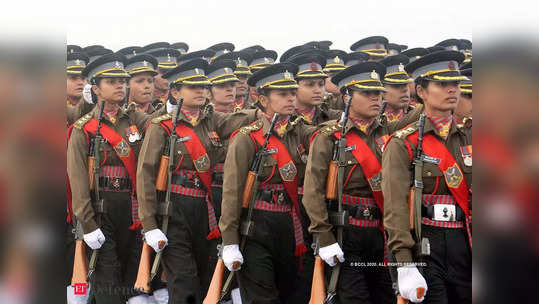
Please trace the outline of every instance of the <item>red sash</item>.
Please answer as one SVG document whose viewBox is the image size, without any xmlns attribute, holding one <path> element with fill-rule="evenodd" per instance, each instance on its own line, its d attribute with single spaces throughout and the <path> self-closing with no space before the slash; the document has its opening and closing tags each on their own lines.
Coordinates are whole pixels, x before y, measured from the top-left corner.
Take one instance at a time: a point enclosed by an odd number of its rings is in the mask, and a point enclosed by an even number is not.
<svg viewBox="0 0 539 304">
<path fill-rule="evenodd" d="M 303 241 L 303 235 L 300 218 L 300 214 L 298 192 L 298 184 L 297 169 L 289 153 L 286 148 L 279 139 L 272 135 L 270 136 L 267 148 L 268 150 L 277 149 L 277 153 L 271 154 L 276 161 L 278 166 L 280 175 L 285 189 L 293 204 L 293 208 L 291 210 L 291 215 L 294 221 L 296 247 L 295 250 L 295 255 L 299 256 L 303 254 L 307 251 L 306 247 Z M 262 146 L 264 144 L 265 140 L 262 128 L 258 130 L 250 132 L 250 137 Z"/>
<path fill-rule="evenodd" d="M 194 166 L 201 181 L 206 189 L 207 197 L 207 202 L 209 221 L 209 226 L 210 232 L 207 237 L 208 240 L 214 239 L 220 237 L 220 233 L 215 216 L 215 212 L 213 207 L 212 192 L 211 183 L 212 185 L 212 171 L 210 159 L 204 146 L 195 132 L 194 129 L 188 126 L 184 123 L 179 123 L 176 127 L 176 134 L 180 135 L 183 137 L 190 137 L 190 139 L 183 142 L 183 143 L 191 156 Z M 169 134 L 173 127 L 172 120 L 161 121 L 161 124 Z"/>
<path fill-rule="evenodd" d="M 466 215 L 466 226 L 469 239 L 470 248 L 472 248 L 472 236 L 470 226 L 472 215 L 469 209 L 469 189 L 462 171 L 453 156 L 441 142 L 432 134 L 424 134 L 422 147 L 425 154 L 441 160 L 438 166 L 443 173 L 447 185 L 450 191 L 457 203 Z M 418 140 L 418 133 L 417 131 L 409 136 L 408 139 L 417 146 Z"/>
<path fill-rule="evenodd" d="M 101 124 L 100 132 L 103 137 L 113 148 L 116 154 L 122 162 L 131 180 L 133 188 L 133 193 L 136 191 L 136 167 L 137 161 L 134 152 L 129 145 L 123 138 L 123 137 L 111 128 L 104 124 Z M 83 126 L 83 130 L 86 134 L 90 133 L 95 135 L 97 129 L 98 121 L 92 118 Z M 138 211 L 133 213 L 133 223 L 130 227 L 131 231 L 142 227 L 137 215 Z M 70 189 L 68 187 L 68 204 L 71 205 Z M 71 126 L 68 131 L 68 139 L 69 141 L 73 126 Z M 68 220 L 71 220 L 71 217 L 68 213 Z M 87 137 L 87 143 L 89 143 L 89 139 Z M 67 207 L 71 210 L 71 206 Z M 137 206 L 134 207 L 138 209 Z M 134 194 L 131 196 L 134 197 Z"/>
</svg>

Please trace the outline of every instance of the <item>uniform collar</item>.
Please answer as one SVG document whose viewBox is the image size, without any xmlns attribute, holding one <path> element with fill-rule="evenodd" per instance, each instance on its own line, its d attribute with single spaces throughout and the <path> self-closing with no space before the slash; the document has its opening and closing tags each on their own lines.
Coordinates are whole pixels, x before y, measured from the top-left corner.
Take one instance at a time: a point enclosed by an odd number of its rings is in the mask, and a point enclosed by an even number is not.
<svg viewBox="0 0 539 304">
<path fill-rule="evenodd" d="M 355 129 L 356 132 L 360 132 L 363 133 L 359 127 L 359 126 L 356 125 L 350 117 L 349 117 L 347 122 L 345 130 L 345 134 L 347 134 L 350 130 Z M 380 120 L 376 118 L 375 117 L 373 121 L 367 130 L 367 135 L 371 134 L 374 130 L 381 126 Z M 339 121 L 339 126 L 341 125 Z"/>
<path fill-rule="evenodd" d="M 262 115 L 262 118 L 260 119 L 262 122 L 262 126 L 263 134 L 267 134 L 268 131 L 270 127 L 271 123 L 270 119 L 268 119 L 266 115 Z M 290 131 L 293 127 L 291 123 L 293 118 L 293 117 L 289 115 L 287 118 L 287 124 L 286 129 L 283 135 L 283 136 Z M 277 134 L 273 129 L 273 134 L 277 135 Z M 277 119 L 281 119 L 283 118 L 279 118 Z"/>
<path fill-rule="evenodd" d="M 426 117 L 425 121 L 424 134 L 428 134 L 426 133 L 431 132 L 434 134 L 438 137 L 444 139 L 438 134 L 437 129 L 434 124 L 429 117 Z M 457 127 L 457 125 L 453 118 L 448 136 L 447 138 L 451 137 L 453 134 L 460 131 Z"/>
</svg>

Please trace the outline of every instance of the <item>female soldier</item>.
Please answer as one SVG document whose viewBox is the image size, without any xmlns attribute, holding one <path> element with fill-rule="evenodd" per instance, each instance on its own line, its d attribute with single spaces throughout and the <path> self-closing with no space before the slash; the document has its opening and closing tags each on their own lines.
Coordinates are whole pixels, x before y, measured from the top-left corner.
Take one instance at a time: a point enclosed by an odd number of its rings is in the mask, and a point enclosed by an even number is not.
<svg viewBox="0 0 539 304">
<path fill-rule="evenodd" d="M 382 190 L 386 199 L 386 207 L 384 211 L 384 222 L 388 235 L 388 245 L 399 264 L 398 270 L 398 283 L 401 295 L 413 302 L 444 303 L 472 303 L 472 276 L 471 272 L 472 260 L 471 215 L 472 145 L 471 120 L 463 125 L 457 125 L 452 115 L 459 101 L 460 93 L 459 82 L 468 78 L 460 74 L 458 66 L 464 59 L 464 54 L 456 51 L 441 51 L 424 56 L 404 67 L 415 79 L 417 95 L 423 101 L 425 118 L 423 132 L 419 135 L 419 124 L 414 124 L 407 128 L 397 132 L 387 145 L 382 164 L 383 172 Z M 416 187 L 413 191 L 422 191 L 420 206 L 416 211 L 414 221 L 422 223 L 419 238 L 414 238 L 410 232 L 408 199 L 411 182 L 412 159 L 415 158 L 420 135 L 422 139 L 422 156 L 423 168 L 420 176 L 415 176 L 415 180 L 421 182 L 422 190 Z M 430 243 L 430 252 L 413 250 L 416 243 L 426 244 Z M 429 286 L 425 298 L 416 295 L 416 288 Z M 427 263 L 421 274 L 412 262 Z"/>
<path fill-rule="evenodd" d="M 77 121 L 69 131 L 67 158 L 67 168 L 72 194 L 73 211 L 77 219 L 81 222 L 84 233 L 84 240 L 92 250 L 100 249 L 95 272 L 91 278 L 91 297 L 95 298 L 95 303 L 123 303 L 131 296 L 141 247 L 140 232 L 136 229 L 141 226 L 137 214 L 137 205 L 134 200 L 136 160 L 140 145 L 142 134 L 151 117 L 144 113 L 119 107 L 125 98 L 128 73 L 124 70 L 125 56 L 117 54 L 109 54 L 101 57 L 87 65 L 82 74 L 91 81 L 93 99 L 97 101 L 97 107 Z M 99 178 L 94 183 L 99 182 L 101 196 L 104 200 L 103 207 L 93 205 L 90 193 L 94 190 L 90 186 L 88 157 L 89 147 L 93 143 L 98 123 L 99 111 L 103 106 L 103 118 L 100 124 L 100 132 L 105 142 L 97 152 L 102 160 Z M 98 214 L 96 208 L 102 209 L 104 214 Z"/>
<path fill-rule="evenodd" d="M 126 69 L 131 77 L 128 82 L 129 94 L 128 104 L 134 104 L 136 110 L 149 114 L 155 113 L 156 109 L 152 104 L 154 89 L 154 78 L 158 73 L 152 68 L 158 65 L 157 60 L 152 55 L 142 54 L 127 59 L 126 64 Z"/>
<path fill-rule="evenodd" d="M 220 138 L 227 138 L 234 130 L 255 120 L 256 110 L 226 114 L 218 112 L 201 110 L 206 102 L 205 90 L 211 83 L 205 74 L 208 64 L 205 59 L 193 59 L 181 64 L 164 75 L 170 83 L 170 93 L 167 105 L 171 113 L 175 113 L 174 106 L 177 100 L 183 99 L 183 104 L 178 119 L 176 131 L 179 138 L 173 149 L 174 158 L 173 162 L 174 170 L 170 188 L 172 205 L 167 210 L 169 220 L 167 237 L 159 227 L 156 215 L 165 215 L 161 207 L 159 214 L 155 184 L 164 148 L 170 134 L 173 124 L 171 115 L 164 115 L 152 120 L 143 143 L 138 163 L 137 176 L 139 180 L 137 191 L 140 207 L 139 212 L 145 233 L 145 240 L 156 252 L 160 252 L 159 242 L 168 242 L 163 252 L 163 264 L 171 303 L 200 303 L 208 287 L 210 278 L 209 263 L 209 250 L 215 250 L 209 241 L 220 236 L 215 215 L 211 189 L 212 179 L 212 170 L 215 165 L 215 150 L 223 145 Z"/>
<path fill-rule="evenodd" d="M 238 276 L 241 295 L 243 303 L 293 303 L 291 297 L 296 285 L 297 258 L 306 252 L 299 213 L 298 188 L 298 177 L 304 175 L 304 165 L 302 161 L 308 151 L 299 151 L 298 146 L 308 147 L 308 141 L 314 128 L 303 125 L 301 118 L 295 119 L 291 116 L 295 110 L 296 93 L 297 85 L 293 73 L 297 72 L 297 66 L 291 63 L 280 63 L 262 69 L 249 78 L 249 85 L 258 88 L 259 102 L 266 114 L 255 123 L 241 129 L 230 142 L 225 163 L 223 193 L 222 216 L 219 224 L 223 234 L 223 262 L 229 270 L 235 271 L 233 264 L 242 263 Z M 255 224 L 252 233 L 247 238 L 244 249 L 240 252 L 240 227 L 242 208 L 242 198 L 249 170 L 249 164 L 255 156 L 255 152 L 261 149 L 266 134 L 271 134 L 267 148 L 275 152 L 262 160 L 263 170 L 258 178 L 261 182 L 259 188 L 255 190 L 255 201 L 252 220 Z M 270 121 L 274 115 L 279 115 L 274 128 L 270 130 Z"/>
<path fill-rule="evenodd" d="M 335 265 L 334 256 L 342 262 L 346 259 L 347 263 L 342 265 L 336 291 L 340 303 L 395 303 L 395 298 L 391 286 L 390 274 L 384 266 L 362 267 L 358 263 L 384 262 L 384 236 L 381 221 L 383 202 L 380 186 L 381 172 L 380 162 L 384 143 L 393 131 L 418 117 L 418 113 L 399 125 L 378 119 L 381 107 L 381 93 L 385 91 L 380 80 L 385 75 L 385 66 L 375 62 L 365 62 L 351 66 L 333 77 L 332 82 L 339 86 L 342 94 L 350 96 L 349 118 L 346 125 L 345 135 L 347 147 L 345 151 L 345 170 L 343 178 L 343 206 L 350 216 L 348 220 L 349 225 L 344 228 L 343 250 L 331 231 L 333 227 L 328 218 L 328 211 L 337 211 L 335 204 L 326 205 L 326 182 L 328 178 L 328 170 L 333 153 L 335 141 L 342 136 L 339 121 L 330 121 L 323 124 L 320 130 L 313 138 L 305 175 L 303 204 L 311 220 L 310 230 L 318 240 L 319 255 L 330 267 Z M 404 79 L 408 77 L 404 71 L 401 75 L 395 76 Z"/>
</svg>

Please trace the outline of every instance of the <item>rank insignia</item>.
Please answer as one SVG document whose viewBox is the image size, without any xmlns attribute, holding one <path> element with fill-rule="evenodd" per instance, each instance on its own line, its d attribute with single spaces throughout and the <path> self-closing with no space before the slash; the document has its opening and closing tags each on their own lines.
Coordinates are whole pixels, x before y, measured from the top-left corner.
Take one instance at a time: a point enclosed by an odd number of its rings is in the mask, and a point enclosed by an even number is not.
<svg viewBox="0 0 539 304">
<path fill-rule="evenodd" d="M 122 139 L 114 148 L 119 157 L 126 157 L 129 155 L 130 149 L 129 145 Z"/>
<path fill-rule="evenodd" d="M 456 188 L 459 186 L 463 179 L 463 175 L 460 169 L 456 163 L 455 164 L 447 169 L 444 173 L 447 185 L 452 188 Z"/>
<path fill-rule="evenodd" d="M 292 160 L 291 161 L 283 166 L 284 167 L 279 168 L 279 170 L 281 177 L 283 180 L 288 182 L 293 181 L 296 176 L 297 172 L 297 169 Z"/>
<path fill-rule="evenodd" d="M 210 161 L 209 157 L 206 152 L 206 154 L 205 154 L 194 161 L 194 163 L 195 167 L 198 172 L 207 172 L 210 168 Z"/>
</svg>

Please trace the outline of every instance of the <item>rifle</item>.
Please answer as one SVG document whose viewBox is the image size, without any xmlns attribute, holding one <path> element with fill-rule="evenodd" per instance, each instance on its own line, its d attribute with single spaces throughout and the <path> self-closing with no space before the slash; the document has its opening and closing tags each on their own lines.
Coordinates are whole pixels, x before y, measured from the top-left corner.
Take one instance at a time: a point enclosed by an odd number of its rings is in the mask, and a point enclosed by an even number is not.
<svg viewBox="0 0 539 304">
<path fill-rule="evenodd" d="M 82 226 L 80 221 L 76 221 L 76 228 L 74 229 L 75 237 L 75 253 L 73 265 L 73 270 L 71 282 L 71 285 L 80 284 L 87 284 L 87 276 L 88 271 L 86 261 L 86 254 L 85 245 L 83 239 L 83 233 Z"/>
<path fill-rule="evenodd" d="M 158 178 L 163 175 L 161 172 L 161 168 L 167 168 L 167 177 L 165 181 L 167 185 L 165 199 L 161 209 L 162 221 L 162 231 L 166 236 L 168 228 L 168 223 L 171 205 L 170 195 L 171 196 L 172 175 L 174 168 L 174 150 L 176 142 L 179 140 L 176 130 L 182 105 L 183 105 L 183 98 L 179 98 L 178 105 L 173 119 L 173 126 L 169 140 L 169 144 L 165 146 L 164 154 L 161 159 L 160 170 L 158 173 Z M 156 277 L 162 254 L 162 250 L 156 254 L 151 270 L 150 277 L 148 284 Z M 160 241 L 158 245 L 161 250 L 165 245 L 165 241 Z M 156 180 L 156 184 L 157 186 L 160 180 Z M 168 159 L 164 156 L 168 153 Z"/>
<path fill-rule="evenodd" d="M 343 227 L 347 225 L 349 216 L 347 211 L 343 209 L 343 196 L 345 161 L 345 152 L 349 150 L 346 146 L 345 132 L 348 119 L 351 102 L 351 93 L 347 92 L 348 97 L 345 103 L 345 109 L 342 114 L 340 122 L 341 126 L 341 137 L 335 141 L 332 160 L 329 165 L 328 176 L 326 187 L 326 198 L 329 200 L 337 200 L 338 203 L 336 212 L 328 212 L 329 220 L 332 225 L 336 227 L 337 241 L 342 249 L 343 237 Z M 341 265 L 336 257 L 334 259 L 337 264 L 333 267 L 327 293 L 323 303 L 334 303 L 336 294 L 337 282 L 339 277 Z M 322 272 L 324 264 L 319 262 L 319 268 L 314 270 L 314 274 Z M 314 293 L 319 292 L 319 290 L 312 290 L 312 299 Z"/>
<path fill-rule="evenodd" d="M 379 116 L 380 114 L 380 117 L 382 117 L 384 113 L 386 108 L 387 108 L 388 102 L 384 100 L 382 103 L 380 112 Z"/>
<path fill-rule="evenodd" d="M 104 201 L 100 196 L 99 187 L 99 177 L 101 164 L 100 153 L 100 148 L 104 140 L 100 132 L 104 109 L 105 101 L 102 101 L 100 105 L 96 133 L 93 141 L 90 143 L 88 161 L 88 166 L 90 181 L 90 189 L 94 187 L 94 209 L 96 213 L 96 222 L 98 226 L 101 226 L 101 222 L 102 214 L 105 212 L 104 207 Z M 92 253 L 89 265 L 88 281 L 95 270 L 99 249 L 95 249 Z"/>
<path fill-rule="evenodd" d="M 240 250 L 243 251 L 248 236 L 251 236 L 254 230 L 254 223 L 252 220 L 252 213 L 254 208 L 256 192 L 260 183 L 258 177 L 262 170 L 262 161 L 266 156 L 277 152 L 275 149 L 267 150 L 267 146 L 278 117 L 276 112 L 273 117 L 262 148 L 256 152 L 255 156 L 251 162 L 250 167 L 246 181 L 242 199 L 242 208 L 247 208 L 247 214 L 244 221 L 242 221 L 240 229 L 241 236 L 240 246 Z M 228 292 L 235 272 L 231 271 L 221 290 L 221 283 L 225 268 L 222 259 L 219 259 L 206 297 L 203 304 L 213 304 L 222 301 Z M 232 269 L 236 270 L 241 266 L 239 262 L 235 262 Z"/>
</svg>

